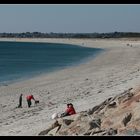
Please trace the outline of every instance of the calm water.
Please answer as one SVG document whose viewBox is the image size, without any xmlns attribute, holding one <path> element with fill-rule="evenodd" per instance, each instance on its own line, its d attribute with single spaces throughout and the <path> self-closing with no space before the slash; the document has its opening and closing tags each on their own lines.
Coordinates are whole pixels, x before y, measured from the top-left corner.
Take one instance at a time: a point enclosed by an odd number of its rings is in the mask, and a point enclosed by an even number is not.
<svg viewBox="0 0 140 140">
<path fill-rule="evenodd" d="M 62 69 L 66 67 L 79 64 L 84 62 L 91 57 L 95 57 L 100 51 L 101 53 L 101 49 L 86 48 L 74 45 L 62 44 L 47 43 L 17 42 L 0 42 L 0 84 L 9 82 L 25 78 L 27 78 L 46 72 L 51 72 L 53 71 Z"/>
</svg>

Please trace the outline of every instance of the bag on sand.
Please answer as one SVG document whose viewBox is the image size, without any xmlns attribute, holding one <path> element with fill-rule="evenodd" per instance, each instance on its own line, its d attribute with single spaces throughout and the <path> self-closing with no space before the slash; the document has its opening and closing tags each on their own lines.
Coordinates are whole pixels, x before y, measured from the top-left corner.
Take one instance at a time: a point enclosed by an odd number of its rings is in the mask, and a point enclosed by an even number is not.
<svg viewBox="0 0 140 140">
<path fill-rule="evenodd" d="M 58 114 L 56 113 L 55 112 L 52 116 L 52 119 L 57 119 L 58 118 Z"/>
</svg>

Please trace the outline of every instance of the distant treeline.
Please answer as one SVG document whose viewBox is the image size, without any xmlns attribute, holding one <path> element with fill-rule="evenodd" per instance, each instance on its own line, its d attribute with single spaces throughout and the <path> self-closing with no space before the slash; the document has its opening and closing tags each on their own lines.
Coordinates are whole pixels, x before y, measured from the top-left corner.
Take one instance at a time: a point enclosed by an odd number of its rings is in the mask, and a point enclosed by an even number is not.
<svg viewBox="0 0 140 140">
<path fill-rule="evenodd" d="M 0 37 L 3 38 L 8 38 L 6 37 L 11 38 L 117 38 L 132 37 L 140 37 L 140 33 L 132 32 L 121 32 L 105 33 L 52 33 L 54 32 L 49 33 L 33 32 L 27 32 L 23 33 L 0 33 Z"/>
</svg>

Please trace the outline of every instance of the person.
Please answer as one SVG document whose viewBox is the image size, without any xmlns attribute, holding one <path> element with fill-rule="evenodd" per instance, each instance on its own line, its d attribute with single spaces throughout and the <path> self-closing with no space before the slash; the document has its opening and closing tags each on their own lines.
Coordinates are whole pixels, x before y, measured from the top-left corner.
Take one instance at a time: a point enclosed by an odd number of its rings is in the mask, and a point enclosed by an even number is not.
<svg viewBox="0 0 140 140">
<path fill-rule="evenodd" d="M 28 105 L 29 109 L 32 103 L 31 100 L 33 99 L 35 102 L 34 96 L 32 95 L 28 95 L 26 98 Z"/>
<path fill-rule="evenodd" d="M 69 116 L 75 114 L 76 114 L 76 112 L 74 108 L 72 103 L 68 103 L 70 104 L 67 104 L 67 108 L 65 112 L 61 114 L 60 118 L 61 117 Z"/>
<path fill-rule="evenodd" d="M 20 94 L 19 101 L 19 103 L 18 108 L 22 108 L 22 98 L 23 94 Z"/>
</svg>

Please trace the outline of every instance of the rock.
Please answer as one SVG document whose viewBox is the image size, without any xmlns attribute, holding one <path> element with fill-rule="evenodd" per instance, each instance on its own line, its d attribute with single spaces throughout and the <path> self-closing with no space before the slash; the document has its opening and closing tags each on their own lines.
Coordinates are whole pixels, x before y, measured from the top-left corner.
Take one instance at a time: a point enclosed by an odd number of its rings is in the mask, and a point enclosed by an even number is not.
<svg viewBox="0 0 140 140">
<path fill-rule="evenodd" d="M 117 134 L 117 129 L 111 128 L 110 128 L 106 130 L 100 130 L 96 132 L 92 132 L 94 133 L 92 135 L 96 134 L 98 132 L 100 134 L 97 134 L 101 136 L 106 135 L 106 136 L 111 135 L 112 136 Z"/>
<path fill-rule="evenodd" d="M 113 98 L 111 97 L 109 98 L 99 105 L 96 106 L 89 110 L 88 113 L 90 115 L 94 113 L 95 111 L 97 113 L 102 110 L 105 106 L 111 102 Z"/>
<path fill-rule="evenodd" d="M 140 104 L 135 101 L 140 101 L 140 87 L 137 91 L 133 92 L 135 91 L 132 92 L 132 88 L 131 88 L 114 97 L 111 97 L 106 100 L 98 105 L 94 106 L 89 109 L 88 110 L 79 112 L 75 115 L 68 116 L 62 119 L 58 119 L 59 123 L 59 125 L 55 125 L 39 133 L 41 134 L 38 135 L 48 135 L 69 136 L 83 135 L 92 136 L 92 135 L 97 136 L 105 136 L 111 135 L 109 136 L 118 135 L 129 135 L 127 134 L 134 135 L 139 135 L 140 133 L 140 114 L 139 112 L 140 108 Z M 133 114 L 133 121 L 131 121 L 132 117 Z M 133 112 L 130 113 L 131 109 Z M 127 114 L 125 113 L 128 112 Z M 56 129 L 59 128 L 61 129 Z"/>
<path fill-rule="evenodd" d="M 59 129 L 59 126 L 56 127 L 48 132 L 47 135 L 48 137 L 48 135 L 51 136 L 56 136 Z"/>
<path fill-rule="evenodd" d="M 63 119 L 63 123 L 66 123 L 64 124 L 69 125 L 73 122 L 75 121 L 73 120 Z"/>
<path fill-rule="evenodd" d="M 88 114 L 91 115 L 92 114 L 100 108 L 100 105 L 98 105 L 89 110 Z"/>
<path fill-rule="evenodd" d="M 90 136 L 93 135 L 97 134 L 100 135 L 102 135 L 100 134 L 105 132 L 105 130 L 97 130 L 99 131 L 95 131 L 91 132 Z"/>
<path fill-rule="evenodd" d="M 94 128 L 100 128 L 101 124 L 101 119 L 99 118 L 100 119 L 96 119 L 89 122 L 90 127 L 89 130 L 93 129 Z"/>
<path fill-rule="evenodd" d="M 123 93 L 118 96 L 117 97 L 119 104 L 122 102 L 126 102 L 127 100 L 131 99 L 131 98 L 134 94 L 130 91 L 134 88 L 129 88 L 129 89 L 124 91 Z"/>
<path fill-rule="evenodd" d="M 111 108 L 112 107 L 116 107 L 116 102 L 112 102 L 110 103 L 109 103 L 108 107 Z"/>
<path fill-rule="evenodd" d="M 130 113 L 126 115 L 126 116 L 122 121 L 124 125 L 125 127 L 130 120 L 131 120 L 132 116 L 132 114 Z"/>
<path fill-rule="evenodd" d="M 91 134 L 91 130 L 90 132 L 87 132 L 82 135 L 90 135 Z"/>
<path fill-rule="evenodd" d="M 37 135 L 45 135 L 51 130 L 47 129 L 42 131 Z"/>
<path fill-rule="evenodd" d="M 103 91 L 101 90 L 100 90 L 96 93 L 101 93 Z"/>
<path fill-rule="evenodd" d="M 91 109 L 90 108 L 87 112 L 88 115 L 92 115 L 93 114 L 93 110 Z"/>
<path fill-rule="evenodd" d="M 110 128 L 107 133 L 109 135 L 116 135 L 117 133 L 117 129 Z"/>
<path fill-rule="evenodd" d="M 55 121 L 48 129 L 42 131 L 37 135 L 44 135 L 48 134 L 48 132 L 52 130 L 57 127 L 58 127 L 59 130 L 61 126 L 62 125 L 57 122 L 59 121 Z"/>
<path fill-rule="evenodd" d="M 92 110 L 93 111 L 93 109 L 97 109 L 95 110 L 94 111 L 97 115 L 100 111 L 101 113 L 101 110 L 105 109 L 106 106 L 111 102 L 113 98 L 111 97 L 109 98 L 99 105 L 98 104 L 97 108 L 93 108 Z"/>
</svg>

